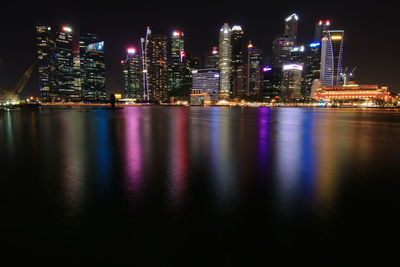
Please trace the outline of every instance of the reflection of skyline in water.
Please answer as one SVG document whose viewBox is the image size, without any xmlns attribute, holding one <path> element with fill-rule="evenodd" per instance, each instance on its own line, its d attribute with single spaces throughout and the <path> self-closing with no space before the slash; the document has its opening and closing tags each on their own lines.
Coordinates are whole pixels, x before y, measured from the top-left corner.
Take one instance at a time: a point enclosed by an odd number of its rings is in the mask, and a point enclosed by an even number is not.
<svg viewBox="0 0 400 267">
<path fill-rule="evenodd" d="M 63 187 L 66 200 L 67 215 L 72 216 L 80 210 L 83 199 L 84 189 L 87 183 L 85 178 L 86 174 L 87 162 L 86 156 L 84 152 L 85 143 L 84 134 L 83 134 L 86 129 L 85 120 L 81 116 L 74 118 L 64 118 L 61 122 L 61 126 L 62 138 L 61 142 L 62 150 L 61 148 L 62 168 L 62 173 Z"/>
<path fill-rule="evenodd" d="M 123 112 L 127 115 L 125 116 L 124 141 L 124 149 L 125 153 L 123 158 L 124 160 L 124 168 L 126 179 L 125 185 L 125 189 L 129 195 L 128 199 L 132 201 L 141 197 L 143 197 L 142 192 L 144 170 L 143 169 L 143 147 L 142 128 L 142 123 L 141 112 L 139 108 L 133 108 Z"/>
<path fill-rule="evenodd" d="M 171 115 L 169 119 L 169 132 L 168 159 L 168 163 L 169 197 L 171 206 L 178 208 L 182 205 L 185 198 L 187 185 L 188 173 L 188 135 L 187 131 L 188 127 L 188 110 L 185 108 L 180 108 L 170 111 Z"/>
<path fill-rule="evenodd" d="M 185 255 L 194 256 L 199 249 L 207 248 L 220 256 L 221 249 L 234 261 L 238 254 L 248 258 L 260 252 L 272 251 L 269 257 L 281 259 L 286 250 L 303 252 L 342 246 L 344 238 L 358 232 L 352 241 L 362 246 L 357 240 L 364 237 L 364 230 L 375 227 L 384 230 L 389 236 L 397 223 L 389 218 L 399 201 L 394 201 L 400 190 L 397 177 L 400 139 L 399 114 L 336 111 L 294 108 L 160 107 L 127 107 L 121 110 L 94 110 L 79 112 L 73 109 L 43 110 L 36 112 L 0 112 L 0 157 L 3 164 L 0 176 L 0 193 L 5 195 L 10 240 L 16 244 L 22 244 L 21 240 L 39 240 L 44 232 L 50 243 L 65 242 L 57 251 L 69 250 L 72 241 L 83 254 L 91 250 L 89 259 L 105 252 L 129 261 L 133 244 L 137 244 L 145 259 L 152 258 L 146 251 L 167 255 L 172 251 L 183 251 Z M 253 250 L 259 240 L 265 243 L 257 252 Z M 43 248 L 38 248 L 33 252 L 42 252 Z"/>
</svg>

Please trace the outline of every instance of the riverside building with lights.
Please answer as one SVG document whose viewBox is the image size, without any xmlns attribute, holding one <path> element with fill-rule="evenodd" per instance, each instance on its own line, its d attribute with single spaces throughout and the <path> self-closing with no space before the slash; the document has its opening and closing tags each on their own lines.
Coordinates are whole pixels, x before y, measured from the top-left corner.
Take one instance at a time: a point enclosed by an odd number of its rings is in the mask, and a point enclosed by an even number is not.
<svg viewBox="0 0 400 267">
<path fill-rule="evenodd" d="M 387 87 L 381 87 L 380 89 L 378 85 L 359 85 L 354 82 L 350 82 L 345 85 L 323 86 L 317 89 L 315 95 L 312 97 L 316 100 L 332 100 L 330 101 L 343 100 L 343 101 L 350 100 L 360 99 L 367 100 L 381 100 L 388 101 L 390 98 L 390 94 Z"/>
<path fill-rule="evenodd" d="M 219 97 L 220 87 L 220 72 L 218 68 L 209 68 L 207 69 L 198 69 L 192 71 L 192 92 L 190 98 L 190 103 L 200 103 L 202 99 L 209 99 L 209 101 L 217 101 Z"/>
</svg>

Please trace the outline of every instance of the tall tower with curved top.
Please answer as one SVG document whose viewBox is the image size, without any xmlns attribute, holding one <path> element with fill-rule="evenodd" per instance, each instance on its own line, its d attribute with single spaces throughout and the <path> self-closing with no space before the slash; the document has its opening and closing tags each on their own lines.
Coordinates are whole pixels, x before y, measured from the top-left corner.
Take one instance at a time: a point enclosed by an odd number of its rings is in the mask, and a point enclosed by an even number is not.
<svg viewBox="0 0 400 267">
<path fill-rule="evenodd" d="M 231 82 L 232 68 L 231 63 L 232 59 L 231 46 L 231 28 L 226 22 L 220 30 L 219 39 L 219 57 L 220 79 L 220 93 L 224 93 L 227 94 L 231 93 Z"/>
</svg>

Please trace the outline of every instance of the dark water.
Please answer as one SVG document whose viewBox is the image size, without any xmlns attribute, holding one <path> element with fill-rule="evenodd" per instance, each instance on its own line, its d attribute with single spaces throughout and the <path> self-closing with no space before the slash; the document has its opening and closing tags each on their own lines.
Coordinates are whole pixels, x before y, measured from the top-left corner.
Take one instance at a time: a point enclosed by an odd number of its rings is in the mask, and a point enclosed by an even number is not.
<svg viewBox="0 0 400 267">
<path fill-rule="evenodd" d="M 383 266 L 391 260 L 398 260 L 399 235 L 400 153 L 400 113 L 374 110 L 370 111 L 285 108 L 238 108 L 133 107 L 114 111 L 97 109 L 86 113 L 71 109 L 0 112 L 0 193 L 2 262 L 9 266 L 32 265 L 51 266 L 280 266 L 307 264 L 311 266 L 338 266 L 373 262 Z"/>
</svg>

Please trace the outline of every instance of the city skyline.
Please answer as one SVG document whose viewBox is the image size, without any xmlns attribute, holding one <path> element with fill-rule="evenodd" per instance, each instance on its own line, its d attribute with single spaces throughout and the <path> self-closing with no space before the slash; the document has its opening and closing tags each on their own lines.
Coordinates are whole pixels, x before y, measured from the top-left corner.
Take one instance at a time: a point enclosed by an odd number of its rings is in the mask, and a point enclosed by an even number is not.
<svg viewBox="0 0 400 267">
<path fill-rule="evenodd" d="M 123 85 L 120 61 L 125 59 L 125 52 L 127 47 L 132 46 L 139 50 L 140 37 L 144 35 L 146 26 L 150 26 L 155 32 L 169 36 L 175 29 L 185 32 L 185 50 L 191 52 L 198 56 L 204 61 L 204 53 L 214 46 L 218 46 L 218 35 L 219 29 L 224 22 L 233 25 L 240 25 L 243 29 L 247 38 L 264 52 L 267 56 L 271 56 L 272 39 L 284 31 L 284 19 L 294 13 L 299 15 L 298 32 L 298 44 L 305 44 L 314 37 L 315 29 L 315 22 L 321 19 L 332 21 L 332 29 L 341 29 L 345 30 L 344 59 L 343 66 L 351 68 L 357 66 L 356 80 L 363 84 L 376 84 L 387 85 L 390 91 L 398 92 L 400 83 L 393 67 L 396 62 L 396 54 L 393 58 L 383 47 L 376 46 L 381 42 L 375 36 L 393 30 L 394 26 L 389 15 L 385 16 L 381 15 L 377 18 L 384 18 L 373 24 L 370 20 L 362 20 L 374 11 L 369 7 L 364 5 L 365 12 L 351 17 L 351 12 L 347 10 L 339 11 L 337 7 L 328 6 L 324 9 L 315 7 L 310 9 L 311 4 L 296 4 L 291 6 L 289 2 L 284 6 L 274 7 L 276 15 L 268 12 L 269 16 L 264 15 L 256 19 L 248 14 L 248 9 L 240 10 L 229 8 L 217 17 L 216 13 L 222 9 L 219 3 L 215 5 L 215 12 L 208 11 L 211 16 L 200 23 L 194 24 L 194 20 L 199 15 L 190 13 L 188 8 L 175 7 L 175 10 L 169 7 L 161 15 L 159 20 L 155 20 L 155 15 L 160 13 L 161 7 L 154 9 L 154 13 L 127 30 L 136 19 L 132 19 L 132 23 L 124 24 L 127 20 L 122 18 L 115 21 L 90 21 L 96 12 L 105 15 L 113 13 L 85 6 L 75 12 L 71 12 L 71 8 L 66 8 L 57 16 L 49 11 L 45 12 L 41 11 L 30 15 L 14 24 L 14 32 L 7 28 L 6 34 L 12 42 L 1 44 L 1 56 L 4 65 L 1 70 L 2 75 L 0 82 L 1 86 L 13 85 L 29 64 L 35 60 L 36 53 L 34 45 L 35 27 L 40 22 L 46 22 L 58 25 L 65 24 L 84 32 L 94 32 L 104 37 L 106 51 L 105 55 L 107 79 L 106 88 L 107 94 L 114 91 L 121 92 Z M 25 94 L 39 95 L 37 73 L 34 73 L 26 88 Z M 88 16 L 84 18 L 83 13 L 88 10 L 92 10 Z M 377 8 L 378 15 L 380 9 L 386 9 L 382 6 Z M 202 5 L 198 11 L 205 10 Z M 367 26 L 358 28 L 362 23 Z M 121 10 L 114 6 L 114 10 Z M 384 23 L 385 27 L 378 27 Z M 17 34 L 18 38 L 11 38 Z M 365 52 L 369 53 L 367 58 Z M 12 18 L 7 19 L 12 22 Z"/>
</svg>

